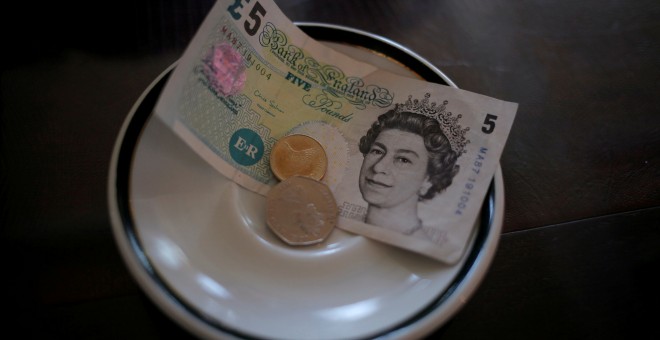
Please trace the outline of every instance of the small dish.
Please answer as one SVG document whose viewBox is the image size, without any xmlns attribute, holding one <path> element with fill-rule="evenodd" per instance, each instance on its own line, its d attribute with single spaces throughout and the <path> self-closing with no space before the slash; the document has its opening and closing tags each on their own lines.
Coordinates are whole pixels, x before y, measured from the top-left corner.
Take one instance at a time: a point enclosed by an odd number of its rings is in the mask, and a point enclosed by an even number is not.
<svg viewBox="0 0 660 340">
<path fill-rule="evenodd" d="M 146 89 L 127 117 L 115 145 L 109 175 L 109 205 L 115 240 L 129 269 L 143 290 L 167 315 L 197 336 L 211 338 L 345 339 L 385 337 L 404 338 L 424 336 L 443 325 L 462 307 L 478 287 L 494 256 L 502 227 L 504 198 L 502 175 L 499 168 L 495 174 L 467 250 L 458 264 L 450 266 L 409 252 L 336 229 L 324 243 L 302 248 L 293 248 L 285 244 L 265 226 L 265 197 L 245 190 L 217 172 L 190 149 L 171 131 L 152 115 L 152 110 L 167 79 L 175 65 L 171 65 Z M 455 87 L 454 83 L 439 70 L 411 51 L 387 39 L 365 32 L 336 25 L 297 23 L 307 34 L 355 58 L 375 64 L 402 75 L 421 78 Z"/>
</svg>

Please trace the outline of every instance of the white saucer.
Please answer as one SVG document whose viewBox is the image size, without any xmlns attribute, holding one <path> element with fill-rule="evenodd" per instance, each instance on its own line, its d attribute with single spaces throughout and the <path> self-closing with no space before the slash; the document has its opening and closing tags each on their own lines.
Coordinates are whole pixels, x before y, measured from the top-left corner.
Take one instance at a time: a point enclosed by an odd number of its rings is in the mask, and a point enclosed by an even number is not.
<svg viewBox="0 0 660 340">
<path fill-rule="evenodd" d="M 127 117 L 115 145 L 109 176 L 109 203 L 114 235 L 125 262 L 143 290 L 165 313 L 192 333 L 203 338 L 349 339 L 381 337 L 398 338 L 419 337 L 428 334 L 448 321 L 469 299 L 483 279 L 496 250 L 503 222 L 504 196 L 501 171 L 498 167 L 465 256 L 457 265 L 447 266 L 427 258 L 335 229 L 328 240 L 316 246 L 293 248 L 282 243 L 265 225 L 265 198 L 245 190 L 221 175 L 199 157 L 151 113 L 153 107 L 174 64 L 147 88 Z M 443 73 L 412 52 L 383 38 L 344 27 L 301 23 L 300 27 L 313 37 L 327 42 L 347 54 L 413 77 L 412 71 L 429 80 L 455 86 Z"/>
</svg>

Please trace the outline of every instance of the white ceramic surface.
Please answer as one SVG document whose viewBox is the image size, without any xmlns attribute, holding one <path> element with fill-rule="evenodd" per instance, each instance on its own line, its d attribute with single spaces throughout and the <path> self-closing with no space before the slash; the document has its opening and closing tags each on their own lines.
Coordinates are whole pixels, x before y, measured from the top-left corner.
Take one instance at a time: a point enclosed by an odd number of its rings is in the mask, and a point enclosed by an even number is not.
<svg viewBox="0 0 660 340">
<path fill-rule="evenodd" d="M 478 219 L 467 255 L 457 265 L 447 266 L 433 260 L 336 229 L 326 241 L 314 246 L 295 248 L 282 243 L 265 225 L 265 198 L 243 189 L 216 172 L 155 117 L 148 119 L 133 150 L 128 192 L 121 192 L 117 185 L 118 161 L 120 150 L 127 147 L 124 138 L 142 100 L 151 90 L 151 86 L 131 111 L 117 140 L 110 170 L 109 199 L 115 238 L 129 269 L 150 298 L 172 318 L 194 334 L 203 337 L 248 337 L 290 339 L 319 339 L 368 338 L 376 336 L 403 338 L 422 336 L 442 325 L 461 308 L 481 282 L 496 250 L 502 223 L 504 198 L 501 171 L 495 173 L 491 224 L 480 228 Z M 334 47 L 359 58 L 403 74 L 412 72 L 392 61 L 362 48 L 332 43 Z M 121 200 L 128 200 L 129 212 L 121 211 Z M 477 237 L 482 241 L 475 246 Z"/>
</svg>

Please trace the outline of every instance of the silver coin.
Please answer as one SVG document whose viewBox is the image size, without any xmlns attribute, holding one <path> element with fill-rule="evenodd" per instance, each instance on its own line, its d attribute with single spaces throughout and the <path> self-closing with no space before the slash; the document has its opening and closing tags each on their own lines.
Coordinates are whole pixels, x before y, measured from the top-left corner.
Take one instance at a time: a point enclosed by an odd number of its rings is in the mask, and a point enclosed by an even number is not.
<svg viewBox="0 0 660 340">
<path fill-rule="evenodd" d="M 299 176 L 295 176 L 285 179 L 270 190 L 267 196 L 267 223 L 270 229 L 280 238 L 289 245 L 309 245 L 319 243 L 328 237 L 336 225 L 338 213 L 336 202 L 332 193 L 326 185 L 311 178 Z"/>
</svg>

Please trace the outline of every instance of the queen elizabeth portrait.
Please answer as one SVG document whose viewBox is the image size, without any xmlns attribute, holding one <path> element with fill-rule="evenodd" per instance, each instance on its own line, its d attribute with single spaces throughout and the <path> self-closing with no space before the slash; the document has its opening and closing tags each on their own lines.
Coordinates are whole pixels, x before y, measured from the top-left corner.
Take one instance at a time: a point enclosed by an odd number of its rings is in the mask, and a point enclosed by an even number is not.
<svg viewBox="0 0 660 340">
<path fill-rule="evenodd" d="M 446 111 L 446 100 L 441 106 L 429 102 L 430 95 L 426 94 L 421 101 L 409 97 L 408 101 L 379 116 L 359 142 L 359 150 L 364 156 L 359 175 L 359 188 L 363 198 L 368 204 L 365 220 L 366 223 L 383 227 L 406 234 L 423 232 L 423 222 L 418 215 L 418 204 L 422 201 L 430 200 L 450 186 L 454 177 L 460 170 L 457 161 L 467 143 L 464 133 L 470 128 L 462 129 L 456 123 L 460 115 L 453 118 L 451 112 Z"/>
</svg>

